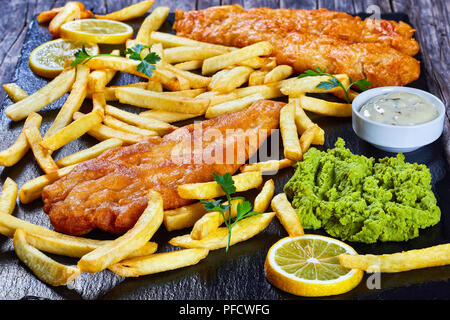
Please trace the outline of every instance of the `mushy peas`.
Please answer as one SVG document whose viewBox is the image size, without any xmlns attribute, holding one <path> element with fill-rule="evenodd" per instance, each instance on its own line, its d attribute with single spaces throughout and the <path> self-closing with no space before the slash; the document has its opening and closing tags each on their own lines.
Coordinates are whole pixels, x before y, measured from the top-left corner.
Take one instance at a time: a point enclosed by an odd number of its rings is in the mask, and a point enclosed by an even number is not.
<svg viewBox="0 0 450 320">
<path fill-rule="evenodd" d="M 303 161 L 297 163 L 296 172 L 285 186 L 284 191 L 291 200 L 304 229 L 315 229 L 324 228 L 326 232 L 332 236 L 345 240 L 368 243 L 379 241 L 404 241 L 417 237 L 420 229 L 434 225 L 440 221 L 440 210 L 436 203 L 436 199 L 431 189 L 431 174 L 425 165 L 405 163 L 403 154 L 399 154 L 395 157 L 380 159 L 376 164 L 375 159 L 352 154 L 350 150 L 345 148 L 345 141 L 339 137 L 334 148 L 324 152 L 312 147 L 304 156 Z"/>
</svg>

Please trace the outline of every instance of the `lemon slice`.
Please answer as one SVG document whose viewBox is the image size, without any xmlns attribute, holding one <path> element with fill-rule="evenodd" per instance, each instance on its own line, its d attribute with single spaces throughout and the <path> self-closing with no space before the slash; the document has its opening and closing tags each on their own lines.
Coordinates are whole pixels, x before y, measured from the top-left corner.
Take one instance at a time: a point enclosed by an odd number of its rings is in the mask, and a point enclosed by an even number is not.
<svg viewBox="0 0 450 320">
<path fill-rule="evenodd" d="M 356 287 L 360 282 L 363 276 L 363 271 L 356 269 L 347 269 L 340 265 L 338 257 L 342 253 L 356 254 L 355 250 L 346 244 L 335 239 L 317 235 L 303 235 L 301 236 L 284 238 L 275 243 L 270 249 L 267 255 L 265 263 L 265 271 L 267 279 L 271 284 L 284 291 L 297 295 L 314 297 L 335 295 L 344 293 Z"/>
<path fill-rule="evenodd" d="M 70 41 L 59 39 L 56 40 L 48 41 L 34 49 L 29 56 L 29 63 L 30 67 L 34 73 L 42 77 L 53 78 L 63 71 L 65 61 L 69 58 L 73 58 L 75 53 L 82 48 L 83 43 Z M 94 55 L 98 54 L 99 50 L 98 46 L 96 44 L 84 43 L 86 50 L 90 55 Z"/>
<path fill-rule="evenodd" d="M 90 19 L 81 19 L 68 22 L 61 26 L 60 33 L 62 38 L 83 42 L 113 44 L 122 44 L 133 37 L 133 28 L 130 26 L 122 22 L 110 20 Z"/>
</svg>

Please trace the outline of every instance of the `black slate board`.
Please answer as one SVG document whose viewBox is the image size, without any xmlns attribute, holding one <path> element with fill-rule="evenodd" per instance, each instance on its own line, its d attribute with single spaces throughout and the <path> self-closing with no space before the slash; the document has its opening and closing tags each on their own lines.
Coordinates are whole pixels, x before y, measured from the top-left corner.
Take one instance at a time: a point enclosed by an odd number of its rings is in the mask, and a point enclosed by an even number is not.
<svg viewBox="0 0 450 320">
<path fill-rule="evenodd" d="M 262 233 L 247 241 L 233 246 L 227 254 L 224 250 L 212 251 L 205 260 L 192 267 L 138 278 L 125 279 L 106 271 L 96 274 L 83 274 L 69 287 L 51 287 L 41 282 L 16 258 L 11 240 L 0 236 L 0 299 L 42 298 L 47 299 L 130 299 L 167 300 L 200 299 L 235 300 L 302 299 L 277 289 L 269 284 L 264 275 L 263 265 L 266 254 L 271 245 L 287 234 L 275 218 L 272 223 Z M 448 242 L 450 238 L 450 222 L 448 217 L 450 202 L 447 197 L 450 192 L 450 179 L 441 139 L 416 151 L 406 154 L 406 161 L 426 164 L 431 170 L 433 188 L 442 212 L 441 222 L 435 226 L 421 231 L 419 237 L 408 242 L 367 244 L 349 243 L 360 253 L 382 254 L 420 248 Z M 345 294 L 324 299 L 429 299 L 450 297 L 450 266 L 405 272 L 397 274 L 381 274 L 381 290 L 372 290 L 367 287 L 368 274 L 357 288 Z M 33 74 L 28 65 L 29 54 L 36 46 L 51 39 L 45 24 L 41 27 L 34 19 L 28 28 L 23 48 L 12 80 L 31 93 L 43 86 L 48 81 Z M 395 155 L 380 151 L 356 137 L 352 129 L 350 119 L 329 118 L 310 115 L 326 132 L 324 149 L 333 147 L 337 137 L 344 138 L 352 152 L 378 158 Z M 20 186 L 28 180 L 42 174 L 30 151 L 21 162 L 12 168 L 2 168 L 0 175 L 1 182 L 11 176 Z M 51 228 L 47 215 L 42 210 L 42 202 L 38 200 L 28 205 L 19 204 L 14 215 L 31 222 Z M 14 141 L 21 129 L 22 123 L 14 123 L 1 112 L 0 119 L 0 149 L 5 149 Z M 84 136 L 54 153 L 56 159 L 72 153 L 96 143 L 92 137 Z M 65 100 L 65 96 L 39 112 L 44 119 L 41 129 L 42 133 L 46 131 Z M 162 226 L 153 239 L 159 244 L 159 252 L 175 249 L 166 243 L 171 237 L 187 233 L 189 229 L 168 233 Z M 280 192 L 293 173 L 293 169 L 284 169 L 273 178 L 276 183 L 276 193 Z M 114 79 L 112 84 L 124 84 L 136 81 L 138 77 L 122 74 Z M 381 18 L 407 21 L 407 16 L 403 14 L 386 14 Z M 410 86 L 427 90 L 426 78 L 422 77 Z M 110 235 L 100 232 L 93 232 L 87 236 L 100 239 L 111 239 Z M 75 259 L 51 256 L 57 260 L 67 264 L 77 264 Z M 172 13 L 162 29 L 169 32 L 174 18 Z M 129 22 L 136 30 L 142 20 L 138 19 Z M 257 194 L 256 190 L 245 194 L 250 200 Z M 102 46 L 102 53 L 112 50 L 114 46 Z M 86 100 L 81 110 L 89 110 L 90 101 Z M 2 105 L 2 110 L 12 102 L 7 97 Z M 129 106 L 122 106 L 129 110 L 139 110 Z M 311 233 L 326 234 L 319 230 Z"/>
</svg>

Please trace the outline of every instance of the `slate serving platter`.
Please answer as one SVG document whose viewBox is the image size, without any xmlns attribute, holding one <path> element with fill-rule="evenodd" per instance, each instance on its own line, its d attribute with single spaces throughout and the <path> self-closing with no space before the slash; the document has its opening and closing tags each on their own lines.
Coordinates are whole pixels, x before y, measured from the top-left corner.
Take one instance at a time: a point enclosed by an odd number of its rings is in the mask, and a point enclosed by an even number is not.
<svg viewBox="0 0 450 320">
<path fill-rule="evenodd" d="M 185 300 L 204 299 L 231 300 L 306 299 L 283 292 L 270 285 L 265 278 L 263 266 L 267 251 L 274 242 L 287 235 L 278 220 L 274 219 L 264 231 L 248 241 L 232 246 L 227 254 L 224 249 L 213 251 L 205 259 L 195 266 L 153 275 L 124 279 L 106 270 L 97 274 L 84 273 L 68 287 L 51 287 L 38 280 L 16 256 L 10 239 L 0 236 L 0 299 L 88 299 Z M 426 164 L 431 171 L 433 188 L 442 212 L 441 223 L 421 231 L 419 237 L 406 242 L 392 242 L 371 244 L 349 243 L 360 253 L 382 254 L 422 248 L 448 242 L 450 238 L 450 222 L 448 216 L 450 212 L 450 178 L 441 139 L 416 151 L 405 154 L 406 161 Z M 445 266 L 392 274 L 381 274 L 378 289 L 369 289 L 370 275 L 366 275 L 358 287 L 346 294 L 322 299 L 448 299 L 450 295 L 450 266 Z M 40 44 L 52 39 L 45 24 L 40 26 L 34 19 L 28 28 L 23 48 L 11 82 L 16 82 L 30 95 L 49 81 L 34 75 L 28 65 L 28 57 L 32 50 Z M 321 149 L 333 147 L 338 136 L 344 138 L 352 153 L 378 158 L 396 155 L 378 150 L 357 137 L 352 130 L 350 118 L 342 119 L 325 117 L 309 114 L 325 131 L 325 144 Z M 12 178 L 21 186 L 28 180 L 43 174 L 33 158 L 33 153 L 29 152 L 15 167 L 0 169 L 0 179 L 2 184 L 8 176 Z M 47 215 L 43 212 L 41 199 L 27 205 L 18 203 L 14 215 L 22 219 L 51 228 Z M 15 140 L 22 127 L 22 122 L 14 123 L 1 112 L 0 119 L 0 149 L 5 149 Z M 86 135 L 54 153 L 53 158 L 57 159 L 95 144 L 96 140 Z M 190 232 L 190 229 L 169 232 L 162 226 L 152 240 L 158 243 L 160 252 L 177 249 L 167 243 L 170 238 Z M 47 130 L 66 98 L 67 94 L 39 112 L 43 117 L 41 134 Z M 292 168 L 281 170 L 277 175 L 264 177 L 274 179 L 277 193 L 282 192 L 284 185 L 294 173 Z M 110 84 L 124 84 L 139 81 L 138 77 L 120 73 Z M 382 19 L 402 20 L 408 22 L 407 15 L 399 13 L 382 15 Z M 409 86 L 427 90 L 427 83 L 422 69 L 422 77 Z M 113 239 L 112 235 L 95 231 L 86 236 L 99 239 Z M 161 31 L 170 32 L 175 17 L 171 12 Z M 54 259 L 67 264 L 76 264 L 76 259 L 51 255 Z M 142 18 L 127 22 L 137 30 Z M 258 189 L 244 194 L 249 200 L 253 200 Z M 107 52 L 118 47 L 111 46 L 101 46 L 101 52 Z M 86 100 L 81 111 L 89 111 L 91 101 Z M 2 110 L 12 103 L 7 97 L 2 104 Z M 127 110 L 137 112 L 138 108 L 120 105 Z M 315 231 L 307 230 L 307 232 L 326 235 L 322 230 Z M 180 126 L 193 121 L 175 123 Z M 281 139 L 278 135 L 270 139 Z"/>
</svg>

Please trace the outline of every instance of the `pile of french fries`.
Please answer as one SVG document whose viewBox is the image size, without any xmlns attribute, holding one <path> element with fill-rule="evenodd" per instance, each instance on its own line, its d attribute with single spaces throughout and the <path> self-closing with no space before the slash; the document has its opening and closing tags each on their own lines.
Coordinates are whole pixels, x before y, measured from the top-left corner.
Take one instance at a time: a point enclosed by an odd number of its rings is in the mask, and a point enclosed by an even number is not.
<svg viewBox="0 0 450 320">
<path fill-rule="evenodd" d="M 73 67 L 69 66 L 45 86 L 29 95 L 14 83 L 2 86 L 14 103 L 6 108 L 5 113 L 12 121 L 25 120 L 22 132 L 12 146 L 0 152 L 0 165 L 9 167 L 19 162 L 30 148 L 44 174 L 23 184 L 18 192 L 15 182 L 8 178 L 5 183 L 0 201 L 0 233 L 14 239 L 14 247 L 18 256 L 41 280 L 53 285 L 64 285 L 72 281 L 83 272 L 97 272 L 108 269 L 122 276 L 137 276 L 170 270 L 194 264 L 206 257 L 209 251 L 225 247 L 227 243 L 228 229 L 221 226 L 223 222 L 222 216 L 216 212 L 207 213 L 200 202 L 164 212 L 160 195 L 150 190 L 148 207 L 134 227 L 115 241 L 101 241 L 64 235 L 13 217 L 17 194 L 20 202 L 26 204 L 40 198 L 43 188 L 69 173 L 77 164 L 96 157 L 108 149 L 138 142 L 156 136 L 162 136 L 176 129 L 172 123 L 201 116 L 212 118 L 244 109 L 257 100 L 288 96 L 289 102 L 281 110 L 280 123 L 285 159 L 243 165 L 240 173 L 233 177 L 238 192 L 260 187 L 263 181 L 261 172 L 277 170 L 288 167 L 300 159 L 312 144 L 323 145 L 325 132 L 308 117 L 303 109 L 330 116 L 348 116 L 349 105 L 333 103 L 306 96 L 310 92 L 325 92 L 316 88 L 321 77 L 295 78 L 291 66 L 278 65 L 272 55 L 272 45 L 268 42 L 261 42 L 242 48 L 227 47 L 193 40 L 158 31 L 169 13 L 169 7 L 157 7 L 147 16 L 138 31 L 135 39 L 127 40 L 126 48 L 137 44 L 151 45 L 151 50 L 161 57 L 152 76 L 148 77 L 137 71 L 138 61 L 122 57 L 100 56 Z M 254 203 L 255 211 L 263 213 L 239 221 L 232 230 L 231 245 L 249 239 L 263 230 L 276 215 L 290 235 L 303 234 L 303 230 L 288 200 L 281 195 L 274 198 L 274 183 L 268 179 Z M 49 31 L 56 36 L 61 25 L 74 19 L 91 17 L 92 13 L 77 2 L 69 2 L 63 7 L 38 15 L 38 21 L 49 21 Z M 169 231 L 193 227 L 191 233 L 171 239 L 168 243 L 186 249 L 156 254 L 157 245 L 149 241 L 161 224 Z M 180 186 L 178 192 L 182 198 L 201 200 L 224 196 L 216 182 Z M 86 134 L 100 140 L 98 144 L 57 160 L 53 160 L 52 153 Z M 67 93 L 68 97 L 48 131 L 42 137 L 40 133 L 42 118 L 37 112 Z M 127 20 L 142 15 L 149 10 L 153 1 L 143 2 L 97 18 Z M 118 71 L 141 76 L 143 81 L 120 86 L 107 86 Z M 64 266 L 43 254 L 41 251 L 80 258 L 77 267 Z M 147 109 L 137 114 L 109 105 L 109 100 Z M 84 115 L 79 110 L 85 99 L 92 99 L 92 110 Z M 339 88 L 328 91 L 340 96 Z M 274 212 L 265 212 L 271 203 Z M 337 75 L 343 81 L 349 77 Z M 141 53 L 148 54 L 148 48 Z M 114 55 L 121 53 L 113 50 Z"/>
</svg>

